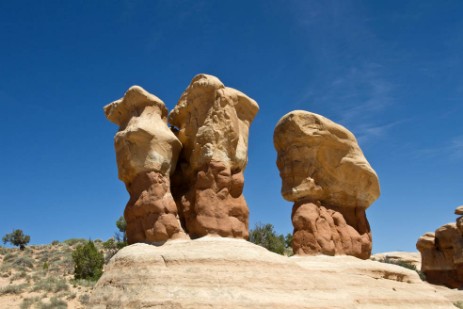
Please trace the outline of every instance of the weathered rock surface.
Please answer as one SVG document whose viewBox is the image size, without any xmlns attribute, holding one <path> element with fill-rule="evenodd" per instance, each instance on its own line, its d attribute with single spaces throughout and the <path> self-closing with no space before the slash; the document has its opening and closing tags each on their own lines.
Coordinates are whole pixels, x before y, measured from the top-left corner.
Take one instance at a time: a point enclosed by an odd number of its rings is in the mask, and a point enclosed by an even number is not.
<svg viewBox="0 0 463 309">
<path fill-rule="evenodd" d="M 278 154 L 277 163 L 282 181 L 282 195 L 286 200 L 295 202 L 293 213 L 294 234 L 293 241 L 293 251 L 299 254 L 326 254 L 331 255 L 346 254 L 365 259 L 371 255 L 371 234 L 365 211 L 379 196 L 380 192 L 378 177 L 365 158 L 353 134 L 345 128 L 322 116 L 305 111 L 294 111 L 283 116 L 275 127 L 274 144 Z"/>
<path fill-rule="evenodd" d="M 352 255 L 364 259 L 369 258 L 372 247 L 370 228 L 364 210 L 360 208 L 355 209 L 349 208 L 341 211 L 328 208 L 322 205 L 303 201 L 295 203 L 292 214 L 292 220 L 294 228 L 293 243 L 292 245 L 294 253 L 298 255 L 311 255 L 315 252 L 327 255 Z"/>
<path fill-rule="evenodd" d="M 247 152 L 249 127 L 259 109 L 256 102 L 237 90 L 224 86 L 220 80 L 213 76 L 201 74 L 193 78 L 191 83 L 182 95 L 178 103 L 169 116 L 170 123 L 178 129 L 176 133 L 183 146 L 176 172 L 172 179 L 172 191 L 180 212 L 180 216 L 183 224 L 190 237 L 195 238 L 211 234 L 215 234 L 226 237 L 248 238 L 248 208 L 242 194 L 244 182 L 243 172 L 247 163 Z"/>
<path fill-rule="evenodd" d="M 436 293 L 434 289 L 420 280 L 416 272 L 398 266 L 371 261 L 365 261 L 346 256 L 329 257 L 325 256 L 288 257 L 277 255 L 244 240 L 215 237 L 207 237 L 194 240 L 171 240 L 159 247 L 142 244 L 136 244 L 122 249 L 112 258 L 91 296 L 89 308 L 99 309 L 124 308 L 308 308 L 454 308 L 450 302 Z"/>
<path fill-rule="evenodd" d="M 416 245 L 421 254 L 422 262 L 421 270 L 426 276 L 426 280 L 431 283 L 444 285 L 453 288 L 463 288 L 463 230 L 461 224 L 462 217 L 458 217 L 457 223 L 448 223 L 438 228 L 435 233 L 429 232 L 419 238 Z M 457 213 L 459 208 L 456 209 L 455 213 Z"/>
<path fill-rule="evenodd" d="M 395 251 L 393 252 L 386 252 L 373 254 L 370 258 L 371 260 L 378 261 L 383 261 L 387 259 L 388 260 L 394 262 L 401 262 L 409 264 L 415 266 L 417 270 L 421 269 L 421 256 L 419 252 L 409 252 L 399 251 Z"/>
<path fill-rule="evenodd" d="M 133 86 L 125 93 L 124 97 L 104 107 L 105 114 L 108 119 L 119 126 L 119 130 L 114 138 L 119 177 L 125 184 L 130 196 L 124 214 L 127 224 L 127 235 L 129 243 L 142 242 L 162 242 L 171 238 L 186 237 L 180 225 L 176 205 L 170 192 L 170 174 L 174 171 L 177 159 L 182 146 L 180 142 L 167 126 L 167 109 L 161 100 L 138 86 Z"/>
</svg>

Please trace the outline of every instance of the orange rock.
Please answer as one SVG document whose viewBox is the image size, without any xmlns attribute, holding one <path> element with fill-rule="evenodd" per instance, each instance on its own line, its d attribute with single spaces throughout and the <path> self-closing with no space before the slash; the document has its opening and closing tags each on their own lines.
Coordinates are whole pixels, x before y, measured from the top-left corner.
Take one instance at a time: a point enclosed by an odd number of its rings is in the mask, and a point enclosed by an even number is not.
<svg viewBox="0 0 463 309">
<path fill-rule="evenodd" d="M 462 225 L 462 217 L 458 217 L 457 223 L 448 223 L 438 228 L 434 233 L 428 232 L 419 238 L 416 245 L 421 254 L 422 263 L 421 270 L 426 276 L 426 280 L 431 283 L 443 285 L 452 288 L 463 288 L 463 236 L 461 227 Z M 460 206 L 455 212 L 459 211 Z"/>
<path fill-rule="evenodd" d="M 366 209 L 379 197 L 380 191 L 378 177 L 365 158 L 353 134 L 345 128 L 320 115 L 304 111 L 294 111 L 283 116 L 275 127 L 274 144 L 278 154 L 277 163 L 282 181 L 282 195 L 286 200 L 295 202 L 292 214 L 294 228 L 293 249 L 296 254 L 303 255 L 325 254 L 330 255 L 352 255 L 366 260 L 371 254 L 372 243 L 370 229 L 365 213 Z"/>
<path fill-rule="evenodd" d="M 249 127 L 258 110 L 258 106 L 256 102 L 239 91 L 224 86 L 220 80 L 213 76 L 201 74 L 194 77 L 191 83 L 182 95 L 176 106 L 169 116 L 169 122 L 177 128 L 176 134 L 183 145 L 176 171 L 172 177 L 172 192 L 177 203 L 182 223 L 190 237 L 196 238 L 210 234 L 219 235 L 225 237 L 248 238 L 248 207 L 242 194 L 244 183 L 243 173 L 247 163 L 247 154 Z"/>
</svg>

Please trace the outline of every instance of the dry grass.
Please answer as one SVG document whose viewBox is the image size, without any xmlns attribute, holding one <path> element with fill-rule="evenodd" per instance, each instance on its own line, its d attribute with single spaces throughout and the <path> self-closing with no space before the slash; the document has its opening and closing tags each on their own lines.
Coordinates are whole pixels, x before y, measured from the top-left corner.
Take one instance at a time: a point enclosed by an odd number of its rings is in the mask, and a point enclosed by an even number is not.
<svg viewBox="0 0 463 309">
<path fill-rule="evenodd" d="M 0 308 L 40 309 L 57 308 L 82 309 L 87 306 L 95 282 L 84 280 L 74 280 L 73 274 L 74 270 L 74 264 L 72 258 L 72 252 L 78 245 L 86 241 L 85 239 L 71 239 L 60 243 L 56 241 L 49 245 L 37 246 L 29 246 L 23 251 L 16 248 L 8 248 L 0 247 Z M 103 250 L 101 241 L 94 243 L 99 250 Z"/>
</svg>

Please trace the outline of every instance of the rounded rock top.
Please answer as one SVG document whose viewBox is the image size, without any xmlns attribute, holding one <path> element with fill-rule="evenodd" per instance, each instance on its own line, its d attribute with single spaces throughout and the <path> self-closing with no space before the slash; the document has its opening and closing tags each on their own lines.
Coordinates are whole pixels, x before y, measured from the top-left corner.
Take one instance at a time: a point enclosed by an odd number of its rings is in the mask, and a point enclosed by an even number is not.
<svg viewBox="0 0 463 309">
<path fill-rule="evenodd" d="M 455 214 L 458 215 L 463 215 L 463 205 L 459 206 L 455 209 Z"/>
</svg>

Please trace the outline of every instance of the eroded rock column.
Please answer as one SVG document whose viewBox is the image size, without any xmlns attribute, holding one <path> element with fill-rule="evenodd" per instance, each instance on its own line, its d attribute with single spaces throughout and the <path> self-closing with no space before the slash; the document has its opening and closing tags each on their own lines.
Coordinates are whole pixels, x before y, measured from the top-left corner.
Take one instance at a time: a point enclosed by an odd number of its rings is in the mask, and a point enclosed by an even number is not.
<svg viewBox="0 0 463 309">
<path fill-rule="evenodd" d="M 455 209 L 455 214 L 459 215 L 455 223 L 448 223 L 438 228 L 434 233 L 430 232 L 426 233 L 418 239 L 416 246 L 421 254 L 422 262 L 421 270 L 425 275 L 428 282 L 447 286 L 451 288 L 463 288 L 463 205 Z"/>
<path fill-rule="evenodd" d="M 170 174 L 174 171 L 178 157 L 182 147 L 181 143 L 167 126 L 167 109 L 161 100 L 138 86 L 133 86 L 125 93 L 124 97 L 103 107 L 108 120 L 120 126 L 114 138 L 119 179 L 123 181 L 130 195 L 130 199 L 127 204 L 124 213 L 127 224 L 127 235 L 129 244 L 138 242 L 161 243 L 169 239 L 186 237 L 180 223 L 176 205 L 170 191 Z"/>
<path fill-rule="evenodd" d="M 366 260 L 371 255 L 372 241 L 371 234 L 365 211 L 379 196 L 380 192 L 378 177 L 365 158 L 353 134 L 345 128 L 322 116 L 305 111 L 293 111 L 282 117 L 276 126 L 274 134 L 274 145 L 278 154 L 277 163 L 282 181 L 282 195 L 286 200 L 294 202 L 292 217 L 294 231 L 292 247 L 295 254 L 302 255 L 352 255 Z"/>
<path fill-rule="evenodd" d="M 219 79 L 209 75 L 201 74 L 194 77 L 191 83 L 182 95 L 178 103 L 169 116 L 170 123 L 178 129 L 177 136 L 183 145 L 176 171 L 173 178 L 172 191 L 178 207 L 183 225 L 192 239 L 210 234 L 214 234 L 226 237 L 248 238 L 248 219 L 249 211 L 242 193 L 244 183 L 243 172 L 247 163 L 247 154 L 249 127 L 259 109 L 256 102 L 242 93 L 234 89 L 225 87 Z"/>
</svg>

